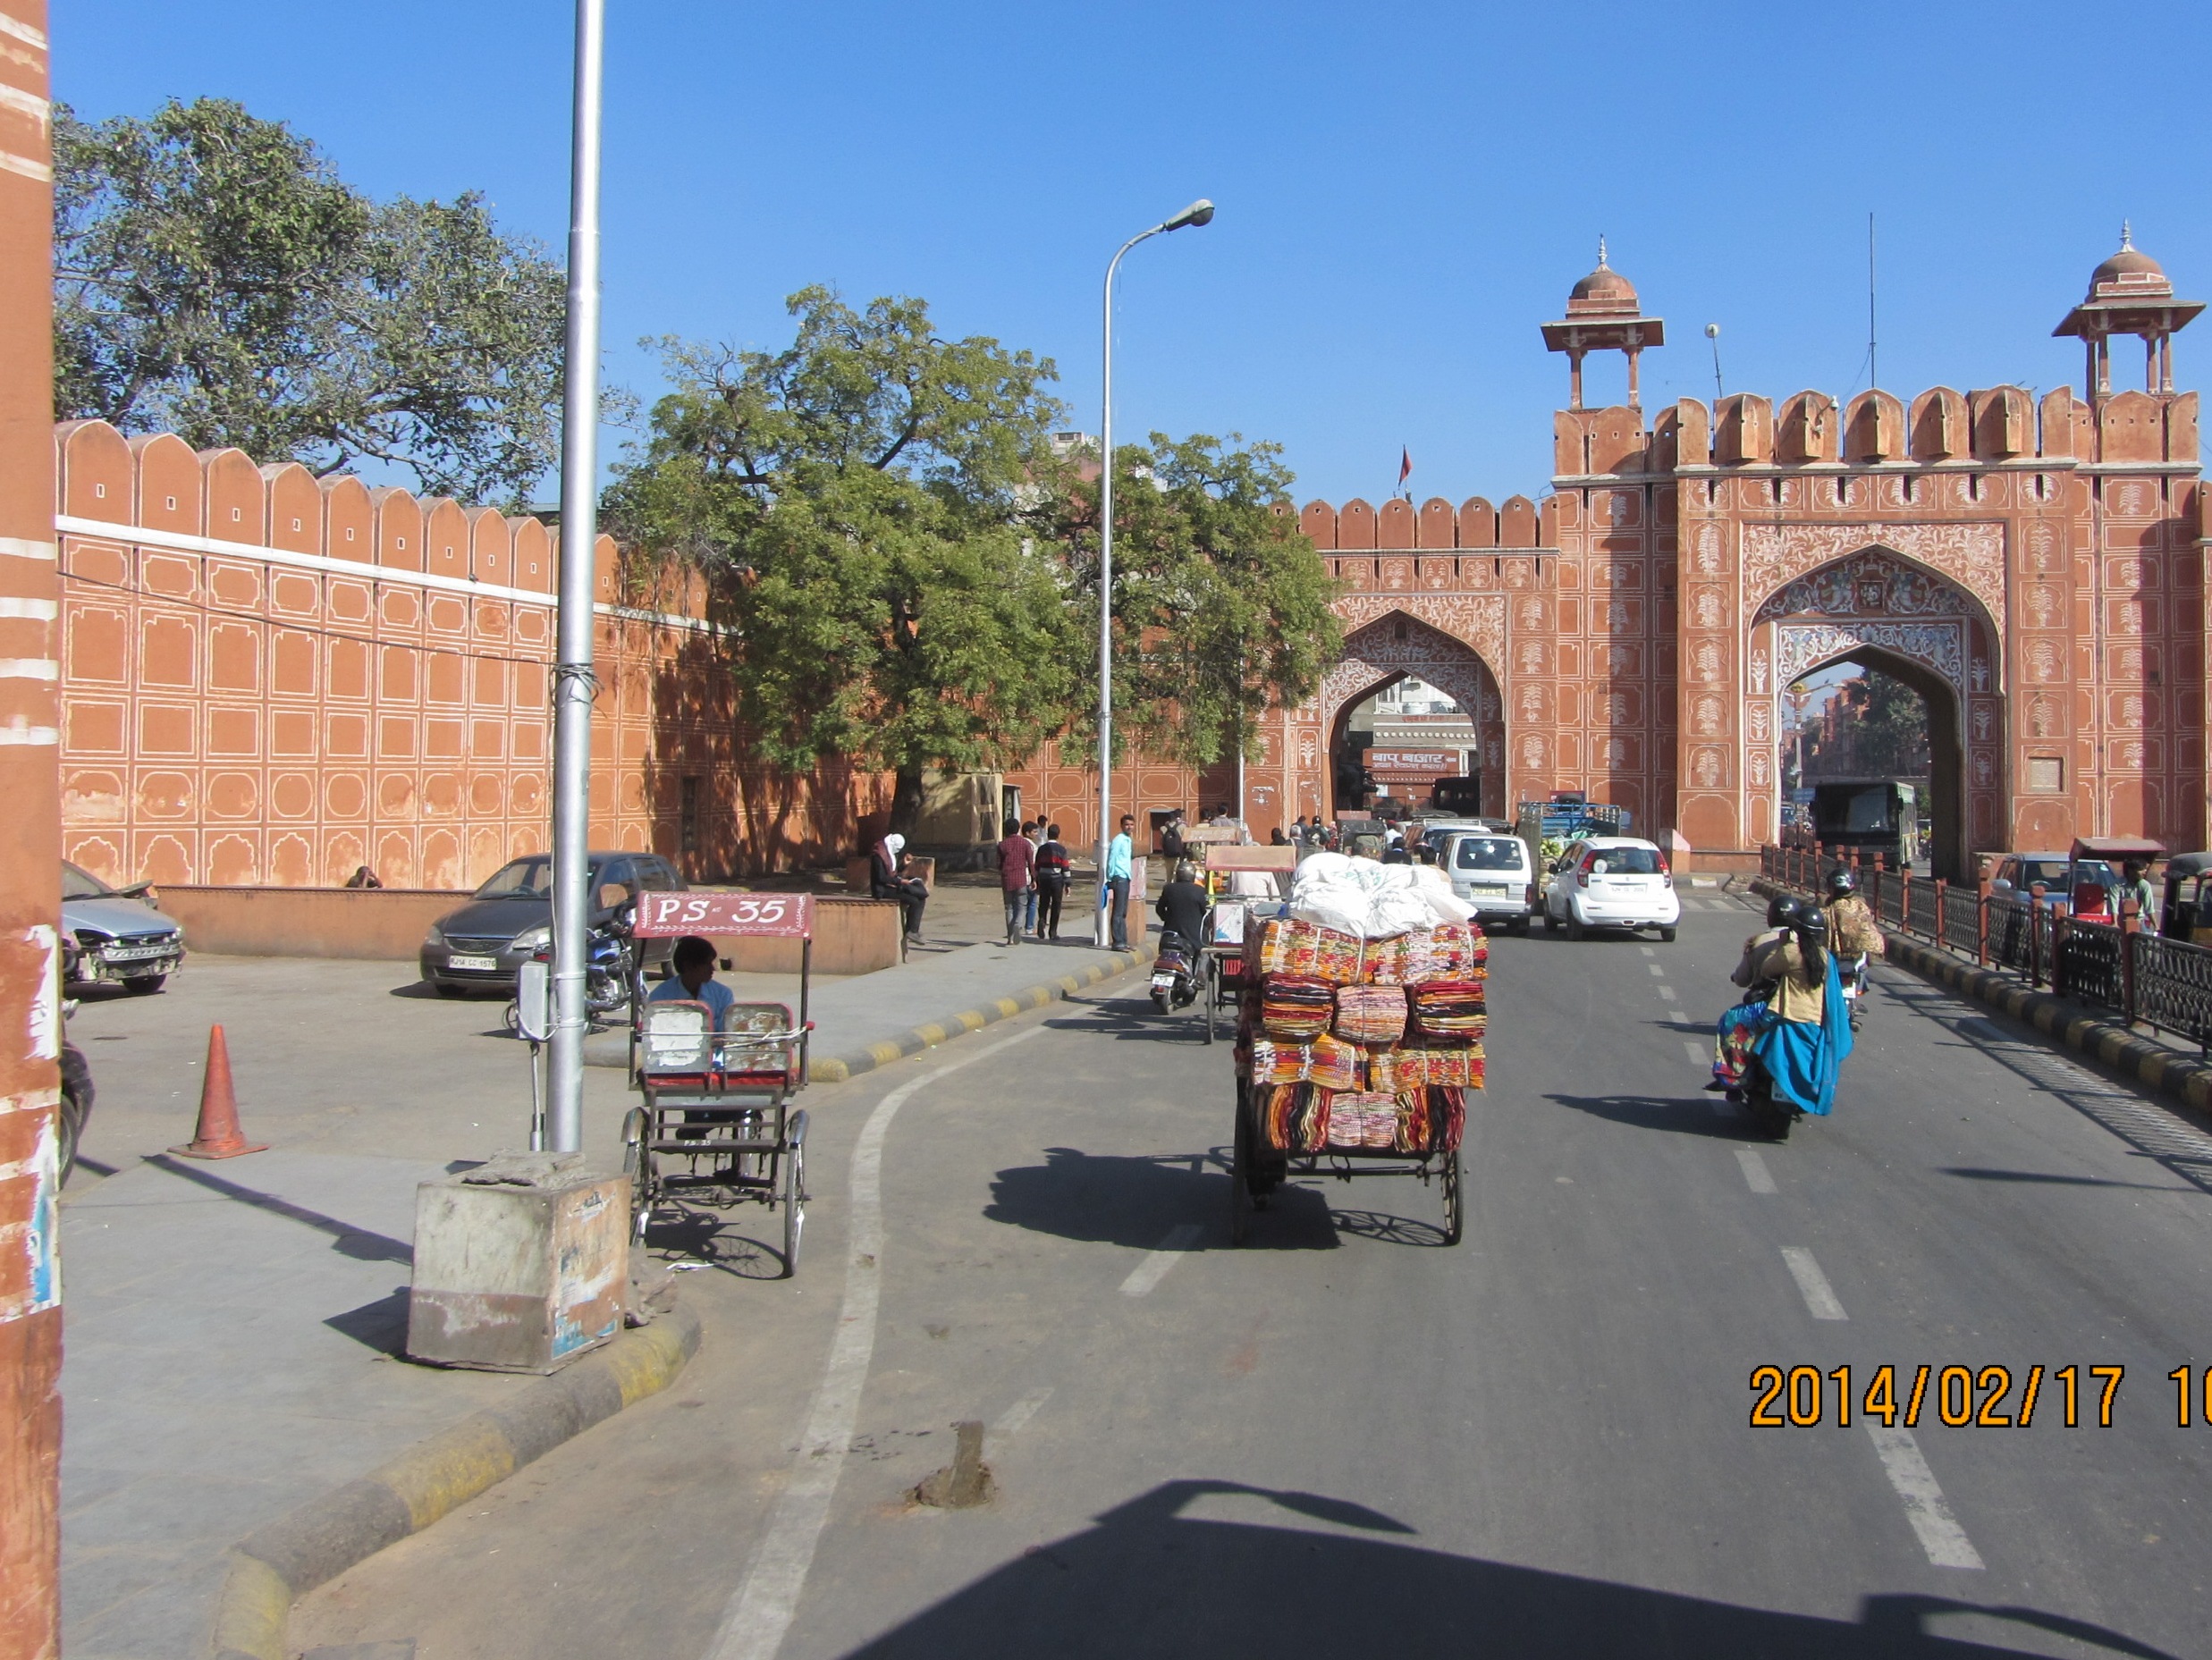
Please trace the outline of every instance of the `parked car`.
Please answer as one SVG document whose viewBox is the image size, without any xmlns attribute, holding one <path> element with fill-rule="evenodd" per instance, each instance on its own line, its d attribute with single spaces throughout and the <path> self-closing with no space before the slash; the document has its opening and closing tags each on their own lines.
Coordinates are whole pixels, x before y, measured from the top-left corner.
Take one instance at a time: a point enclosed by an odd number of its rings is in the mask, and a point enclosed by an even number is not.
<svg viewBox="0 0 2212 1660">
<path fill-rule="evenodd" d="M 1625 837 L 1593 837 L 1574 845 L 1562 858 L 1544 895 L 1545 926 L 1553 931 L 1564 928 L 1569 940 L 1579 940 L 1588 928 L 1656 929 L 1662 941 L 1676 940 L 1681 907 L 1663 852 L 1651 841 Z"/>
<path fill-rule="evenodd" d="M 150 883 L 140 883 L 118 890 L 66 860 L 62 862 L 61 931 L 71 949 L 63 950 L 64 987 L 119 983 L 130 993 L 156 993 L 184 960 L 183 935 L 181 924 L 155 907 Z"/>
<path fill-rule="evenodd" d="M 2069 913 L 2075 887 L 2090 882 L 2103 886 L 2108 894 L 2117 893 L 2121 877 L 2106 860 L 2090 858 L 2075 861 L 2069 852 L 2034 852 L 2006 855 L 2001 859 L 1991 879 L 1991 895 L 2024 899 L 2030 897 L 2033 883 L 2045 883 L 2049 906 L 2060 914 Z"/>
<path fill-rule="evenodd" d="M 1473 907 L 1485 928 L 1501 927 L 1525 936 L 1539 901 L 1536 875 L 1527 844 L 1515 835 L 1485 830 L 1453 832 L 1447 837 L 1439 860 L 1458 897 Z"/>
<path fill-rule="evenodd" d="M 515 994 L 521 964 L 550 941 L 552 855 L 533 855 L 513 860 L 478 888 L 470 903 L 440 917 L 428 931 L 420 952 L 421 977 L 445 996 L 477 991 Z M 595 925 L 642 891 L 686 891 L 688 883 L 668 860 L 654 855 L 609 851 L 590 853 L 587 890 L 595 899 L 589 920 Z M 660 939 L 646 942 L 646 967 L 664 967 L 672 942 Z"/>
</svg>

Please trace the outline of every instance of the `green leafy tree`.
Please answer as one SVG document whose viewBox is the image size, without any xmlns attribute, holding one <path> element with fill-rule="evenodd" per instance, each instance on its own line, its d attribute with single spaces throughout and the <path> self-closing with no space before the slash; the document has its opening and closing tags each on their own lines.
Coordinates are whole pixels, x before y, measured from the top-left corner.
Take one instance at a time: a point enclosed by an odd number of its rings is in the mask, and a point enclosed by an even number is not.
<svg viewBox="0 0 2212 1660">
<path fill-rule="evenodd" d="M 1341 653 L 1342 628 L 1330 605 L 1338 588 L 1296 520 L 1279 445 L 1199 434 L 1178 440 L 1154 432 L 1146 445 L 1121 447 L 1116 456 L 1114 636 L 1117 751 L 1125 739 L 1150 754 L 1200 767 L 1256 748 L 1256 731 L 1268 712 L 1306 702 Z M 1065 500 L 1069 519 L 1064 528 L 1087 609 L 1090 637 L 1096 638 L 1098 494 L 1095 480 L 1076 485 Z M 1085 714 L 1076 728 L 1095 751 L 1095 714 Z"/>
<path fill-rule="evenodd" d="M 296 459 L 324 474 L 375 462 L 407 469 L 426 493 L 519 502 L 555 456 L 565 306 L 564 276 L 534 243 L 500 233 L 480 197 L 375 204 L 345 186 L 310 141 L 225 99 L 169 104 L 146 122 L 123 117 L 92 126 L 55 106 L 55 407 L 63 416 L 104 418 L 127 431 L 174 430 L 196 447 L 233 444 L 262 460 Z"/>
<path fill-rule="evenodd" d="M 662 341 L 671 391 L 653 407 L 647 437 L 617 469 L 604 502 L 609 528 L 645 552 L 682 561 L 707 574 L 725 636 L 741 738 L 760 759 L 790 771 L 842 757 L 895 773 L 893 828 L 909 830 L 919 814 L 926 771 L 989 769 L 1024 762 L 1062 728 L 1081 695 L 1079 632 L 1067 600 L 1065 560 L 1038 533 L 1048 522 L 1053 463 L 1045 437 L 1061 411 L 1045 391 L 1054 366 L 980 336 L 949 342 L 933 334 L 922 300 L 882 298 L 858 310 L 819 286 L 789 298 L 798 333 L 791 346 L 773 353 Z"/>
</svg>

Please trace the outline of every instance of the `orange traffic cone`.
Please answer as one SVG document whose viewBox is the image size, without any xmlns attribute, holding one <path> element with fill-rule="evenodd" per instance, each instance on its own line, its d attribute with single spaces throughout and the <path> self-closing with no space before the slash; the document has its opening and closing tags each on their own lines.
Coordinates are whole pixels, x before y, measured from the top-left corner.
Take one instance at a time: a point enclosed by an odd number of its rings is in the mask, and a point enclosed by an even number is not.
<svg viewBox="0 0 2212 1660">
<path fill-rule="evenodd" d="M 241 1131 L 224 1029 L 219 1024 L 212 1026 L 195 1139 L 188 1144 L 170 1148 L 171 1154 L 202 1159 L 220 1159 L 267 1150 L 267 1144 L 247 1142 Z"/>
</svg>

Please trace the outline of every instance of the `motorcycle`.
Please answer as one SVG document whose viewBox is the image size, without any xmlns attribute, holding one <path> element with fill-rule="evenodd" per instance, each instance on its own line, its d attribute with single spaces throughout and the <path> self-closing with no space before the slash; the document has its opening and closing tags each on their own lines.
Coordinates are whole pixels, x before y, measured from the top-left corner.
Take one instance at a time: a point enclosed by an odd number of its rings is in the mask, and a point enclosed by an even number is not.
<svg viewBox="0 0 2212 1660">
<path fill-rule="evenodd" d="M 1191 1005 L 1198 996 L 1201 983 L 1195 969 L 1195 953 L 1190 943 L 1177 932 L 1163 933 L 1150 982 L 1150 994 L 1156 1009 L 1162 1014 Z"/>
<path fill-rule="evenodd" d="M 585 999 L 587 1015 L 594 1024 L 627 1006 L 632 997 L 637 975 L 633 957 L 633 907 L 626 905 L 587 930 Z M 510 1032 L 520 1032 L 519 999 L 511 1000 L 504 1014 Z M 551 964 L 551 944 L 534 953 L 534 960 Z"/>
<path fill-rule="evenodd" d="M 1868 986 L 1869 957 L 1863 952 L 1854 957 L 1840 960 L 1839 975 L 1843 991 L 1848 1004 L 1849 1022 L 1852 1032 L 1856 1034 L 1862 1028 L 1862 1006 Z"/>
<path fill-rule="evenodd" d="M 1777 1142 L 1786 1141 L 1796 1121 L 1805 1115 L 1793 1101 L 1776 1097 L 1770 1075 L 1756 1053 L 1748 1059 L 1742 1089 L 1742 1106 L 1757 1128 L 1769 1139 Z"/>
</svg>

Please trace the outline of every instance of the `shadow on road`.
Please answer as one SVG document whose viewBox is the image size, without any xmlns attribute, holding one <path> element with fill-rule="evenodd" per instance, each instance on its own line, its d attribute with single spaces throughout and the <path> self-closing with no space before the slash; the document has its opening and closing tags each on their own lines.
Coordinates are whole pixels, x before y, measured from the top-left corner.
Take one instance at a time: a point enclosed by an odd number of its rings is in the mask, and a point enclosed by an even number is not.
<svg viewBox="0 0 2212 1660">
<path fill-rule="evenodd" d="M 1049 1027 L 1121 1040 L 1172 1041 L 1203 1045 L 1205 1011 L 1202 1001 L 1162 1015 L 1146 998 L 1122 997 L 1110 999 L 1067 999 L 1061 1007 L 1081 1012 L 1048 1018 L 1043 1024 Z M 1223 1009 L 1218 1016 L 1217 1042 L 1229 1042 L 1235 1024 L 1235 1011 Z"/>
<path fill-rule="evenodd" d="M 1050 1148 L 1043 1166 L 1017 1167 L 997 1172 L 984 1215 L 988 1219 L 1084 1243 L 1107 1243 L 1139 1250 L 1158 1249 L 1171 1229 L 1192 1223 L 1203 1224 L 1209 1238 L 1227 1230 L 1228 1215 L 1228 1175 L 1218 1150 L 1203 1154 L 1096 1157 L 1072 1148 Z M 1256 1218 L 1246 1249 L 1327 1250 L 1340 1243 L 1326 1198 L 1309 1186 L 1292 1182 L 1271 1195 L 1267 1210 Z"/>
<path fill-rule="evenodd" d="M 1544 1098 L 1555 1103 L 1617 1123 L 1711 1139 L 1735 1141 L 1760 1141 L 1747 1119 L 1738 1116 L 1724 1118 L 1713 1112 L 1714 1095 L 1701 1093 L 1684 1098 L 1623 1095 L 1598 1097 L 1552 1094 Z"/>
<path fill-rule="evenodd" d="M 2167 1660 L 2162 1651 L 2089 1624 L 2026 1608 L 1988 1606 L 1913 1594 L 1867 1597 L 1855 1622 L 1761 1609 L 1422 1549 L 1390 1538 L 1414 1532 L 1403 1523 L 1347 1502 L 1207 1479 L 1169 1482 L 1104 1514 L 1085 1532 L 1040 1545 L 853 1653 L 859 1660 L 986 1660 L 992 1656 L 1266 1656 L 1288 1660 L 1379 1654 L 1577 1656 L 1577 1660 L 1705 1660 L 1711 1656 L 1790 1656 L 1794 1660 L 1962 1660 L 2024 1652 L 1938 1634 L 1929 1624 L 1943 1615 L 1969 1615 L 2064 1636 L 2143 1660 Z M 1202 1498 L 1214 1511 L 1270 1504 L 1348 1532 L 1182 1516 L 1184 1506 Z"/>
</svg>

